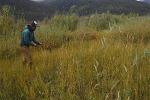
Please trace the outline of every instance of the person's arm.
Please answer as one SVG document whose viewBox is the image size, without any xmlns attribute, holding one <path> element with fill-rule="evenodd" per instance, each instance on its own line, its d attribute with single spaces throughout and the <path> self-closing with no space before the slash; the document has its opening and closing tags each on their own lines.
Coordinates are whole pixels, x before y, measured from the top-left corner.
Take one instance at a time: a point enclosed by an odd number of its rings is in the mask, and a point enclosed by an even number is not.
<svg viewBox="0 0 150 100">
<path fill-rule="evenodd" d="M 36 46 L 36 42 L 35 44 L 31 39 L 31 33 L 29 31 L 25 31 L 27 32 L 24 32 L 24 38 L 25 44 L 29 46 L 30 45 Z"/>
<path fill-rule="evenodd" d="M 35 39 L 34 32 L 33 34 L 33 40 L 32 40 L 35 44 L 40 45 L 42 45 L 42 43 L 41 43 Z"/>
</svg>

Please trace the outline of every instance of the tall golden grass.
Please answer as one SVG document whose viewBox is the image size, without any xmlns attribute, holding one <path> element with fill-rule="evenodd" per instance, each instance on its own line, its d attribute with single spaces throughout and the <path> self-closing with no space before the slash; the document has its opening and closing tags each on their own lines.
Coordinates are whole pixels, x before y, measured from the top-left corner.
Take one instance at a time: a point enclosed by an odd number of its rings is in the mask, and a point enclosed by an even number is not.
<svg viewBox="0 0 150 100">
<path fill-rule="evenodd" d="M 118 23 L 114 24 L 110 24 L 108 28 L 103 29 L 103 24 L 101 28 L 97 27 L 89 26 L 90 22 L 91 24 L 91 18 L 83 18 L 75 16 L 64 15 L 56 16 L 51 20 L 47 23 L 41 22 L 40 28 L 36 32 L 41 34 L 36 34 L 39 39 L 44 42 L 44 46 L 36 48 L 32 47 L 30 49 L 32 54 L 33 62 L 33 70 L 23 65 L 22 64 L 22 58 L 21 51 L 19 45 L 19 40 L 20 32 L 23 28 L 25 22 L 22 20 L 16 22 L 18 23 L 12 23 L 16 21 L 11 16 L 5 17 L 7 21 L 3 22 L 4 15 L 0 16 L 1 33 L 5 32 L 5 35 L 1 34 L 0 39 L 0 100 L 149 100 L 150 98 L 150 66 L 149 68 L 150 63 L 149 52 L 145 56 L 144 53 L 145 47 L 150 51 L 149 40 L 148 42 L 149 36 L 149 17 L 127 16 L 122 17 L 114 15 L 107 15 L 110 16 L 116 16 L 117 20 L 122 20 Z M 98 18 L 105 15 L 94 15 Z M 60 30 L 58 32 L 57 28 L 58 26 Z M 10 22 L 13 24 L 5 24 Z M 99 19 L 92 19 L 97 21 Z"/>
</svg>

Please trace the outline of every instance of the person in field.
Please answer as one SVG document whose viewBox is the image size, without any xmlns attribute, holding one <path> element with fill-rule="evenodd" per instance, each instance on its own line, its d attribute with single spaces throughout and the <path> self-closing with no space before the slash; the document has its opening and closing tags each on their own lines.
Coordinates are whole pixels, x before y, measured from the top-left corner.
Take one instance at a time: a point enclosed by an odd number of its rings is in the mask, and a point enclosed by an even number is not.
<svg viewBox="0 0 150 100">
<path fill-rule="evenodd" d="M 36 47 L 38 45 L 42 45 L 42 43 L 38 42 L 35 38 L 34 31 L 36 30 L 38 23 L 35 21 L 34 21 L 30 24 L 25 26 L 24 30 L 23 31 L 22 33 L 21 31 L 21 45 L 23 56 L 23 64 L 29 66 L 33 65 L 32 64 L 32 60 L 29 48 L 31 46 L 35 46 Z"/>
</svg>

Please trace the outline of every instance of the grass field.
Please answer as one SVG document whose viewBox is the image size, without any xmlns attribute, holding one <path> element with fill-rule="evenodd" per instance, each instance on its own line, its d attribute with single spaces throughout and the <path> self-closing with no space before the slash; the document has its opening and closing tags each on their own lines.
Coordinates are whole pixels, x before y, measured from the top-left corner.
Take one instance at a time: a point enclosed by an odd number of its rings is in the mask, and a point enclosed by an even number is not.
<svg viewBox="0 0 150 100">
<path fill-rule="evenodd" d="M 25 20 L 21 19 L 17 21 L 8 14 L 7 9 L 3 9 L 4 13 L 0 17 L 0 87 L 0 100 L 150 100 L 150 52 L 149 54 L 150 48 L 149 42 L 150 36 L 150 16 L 122 15 L 112 15 L 108 13 L 104 14 L 97 14 L 85 17 L 79 17 L 75 15 L 57 15 L 51 19 L 46 19 L 40 22 L 40 26 L 37 30 L 36 33 L 37 38 L 45 44 L 40 47 L 31 47 L 30 49 L 32 54 L 33 64 L 33 69 L 28 68 L 27 66 L 23 66 L 22 61 L 22 55 L 20 45 L 20 33 L 24 26 L 27 22 Z"/>
</svg>

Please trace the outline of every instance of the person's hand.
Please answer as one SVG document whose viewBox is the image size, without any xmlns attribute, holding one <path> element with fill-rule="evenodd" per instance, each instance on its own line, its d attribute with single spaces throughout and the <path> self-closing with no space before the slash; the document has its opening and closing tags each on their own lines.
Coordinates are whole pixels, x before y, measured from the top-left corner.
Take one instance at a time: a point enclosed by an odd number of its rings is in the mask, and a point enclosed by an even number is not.
<svg viewBox="0 0 150 100">
<path fill-rule="evenodd" d="M 43 43 L 39 42 L 39 45 L 43 45 Z"/>
<path fill-rule="evenodd" d="M 37 47 L 37 44 L 33 42 L 31 42 L 31 45 L 35 47 Z"/>
<path fill-rule="evenodd" d="M 37 47 L 37 44 L 33 45 L 36 47 Z"/>
<path fill-rule="evenodd" d="M 37 47 L 37 44 L 34 43 L 33 46 Z"/>
</svg>

